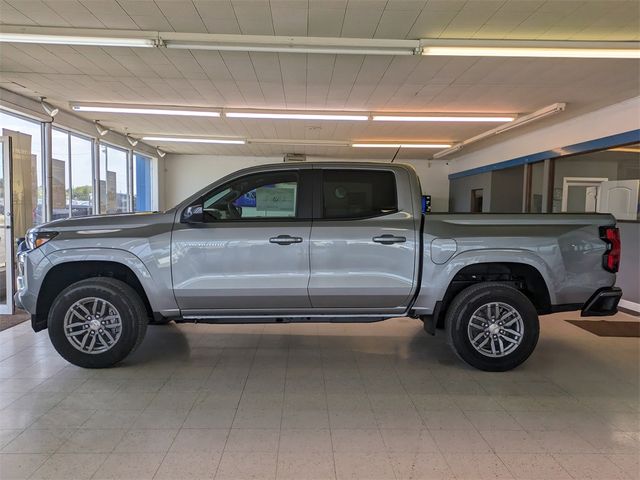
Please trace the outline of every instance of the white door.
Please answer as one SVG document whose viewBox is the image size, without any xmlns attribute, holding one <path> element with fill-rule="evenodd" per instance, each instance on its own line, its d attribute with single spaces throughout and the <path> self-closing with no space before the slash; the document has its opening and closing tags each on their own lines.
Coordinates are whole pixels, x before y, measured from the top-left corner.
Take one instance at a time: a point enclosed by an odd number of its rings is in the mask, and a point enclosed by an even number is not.
<svg viewBox="0 0 640 480">
<path fill-rule="evenodd" d="M 11 209 L 12 205 L 11 200 L 12 197 L 11 192 L 11 159 L 10 138 L 6 136 L 1 136 L 0 139 L 0 314 L 10 314 L 14 313 L 13 298 L 13 239 L 11 223 Z"/>
<path fill-rule="evenodd" d="M 586 188 L 585 212 L 589 213 L 597 211 L 597 198 L 599 194 L 599 187 L 591 186 Z"/>
<path fill-rule="evenodd" d="M 619 220 L 636 220 L 638 213 L 638 199 L 640 184 L 640 180 L 634 180 L 607 181 L 600 184 L 600 191 L 597 200 L 597 211 L 603 213 L 611 213 Z"/>
</svg>

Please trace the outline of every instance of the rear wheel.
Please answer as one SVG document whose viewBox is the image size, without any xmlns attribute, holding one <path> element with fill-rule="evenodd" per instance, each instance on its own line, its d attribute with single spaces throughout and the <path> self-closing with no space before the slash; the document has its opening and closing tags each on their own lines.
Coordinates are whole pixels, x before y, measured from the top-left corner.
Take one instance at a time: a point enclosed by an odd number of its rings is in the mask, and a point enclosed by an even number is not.
<svg viewBox="0 0 640 480">
<path fill-rule="evenodd" d="M 470 286 L 457 295 L 448 309 L 446 320 L 449 339 L 457 355 L 468 364 L 482 370 L 491 371 L 504 371 L 512 369 L 523 363 L 531 354 L 535 348 L 539 335 L 539 321 L 535 307 L 524 294 L 511 286 L 494 282 L 487 282 Z"/>
<path fill-rule="evenodd" d="M 69 362 L 81 367 L 90 368 L 102 368 L 111 366 L 122 360 L 140 344 L 144 336 L 148 320 L 146 309 L 138 294 L 126 283 L 110 278 L 98 277 L 80 281 L 69 286 L 58 295 L 51 306 L 48 319 L 48 329 L 50 338 L 56 350 Z"/>
</svg>

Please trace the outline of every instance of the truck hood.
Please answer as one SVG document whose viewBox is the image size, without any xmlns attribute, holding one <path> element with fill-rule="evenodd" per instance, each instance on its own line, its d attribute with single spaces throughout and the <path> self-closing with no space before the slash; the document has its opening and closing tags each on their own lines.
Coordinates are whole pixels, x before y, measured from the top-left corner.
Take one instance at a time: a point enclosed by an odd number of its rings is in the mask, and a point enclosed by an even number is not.
<svg viewBox="0 0 640 480">
<path fill-rule="evenodd" d="M 150 212 L 142 212 L 144 213 L 101 215 L 73 218 L 60 219 L 37 226 L 30 230 L 35 232 L 42 231 L 53 231 L 58 232 L 73 231 L 90 230 L 96 233 L 104 232 L 105 234 L 109 230 L 118 230 L 142 227 L 173 220 L 174 213 Z"/>
</svg>

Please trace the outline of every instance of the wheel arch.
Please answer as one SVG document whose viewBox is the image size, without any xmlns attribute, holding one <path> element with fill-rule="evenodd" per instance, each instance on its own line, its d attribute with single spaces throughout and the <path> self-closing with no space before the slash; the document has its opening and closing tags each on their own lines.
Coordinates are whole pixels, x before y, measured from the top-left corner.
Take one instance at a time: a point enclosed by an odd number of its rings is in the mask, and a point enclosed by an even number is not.
<svg viewBox="0 0 640 480">
<path fill-rule="evenodd" d="M 123 263 L 111 260 L 85 260 L 81 261 L 68 261 L 55 264 L 48 270 L 41 284 L 37 300 L 35 317 L 33 321 L 34 330 L 38 331 L 46 328 L 48 312 L 53 302 L 60 292 L 70 285 L 84 279 L 100 277 L 114 278 L 123 282 L 133 288 L 142 300 L 149 318 L 153 318 L 154 312 L 143 284 L 131 267 Z"/>
<path fill-rule="evenodd" d="M 505 258 L 506 259 L 488 259 L 488 261 L 460 265 L 450 276 L 450 280 L 441 298 L 436 304 L 434 311 L 435 325 L 439 328 L 444 328 L 444 320 L 449 306 L 458 293 L 471 285 L 487 282 L 498 282 L 513 286 L 529 298 L 539 314 L 551 313 L 554 300 L 553 292 L 549 287 L 548 275 L 539 265 Z"/>
</svg>

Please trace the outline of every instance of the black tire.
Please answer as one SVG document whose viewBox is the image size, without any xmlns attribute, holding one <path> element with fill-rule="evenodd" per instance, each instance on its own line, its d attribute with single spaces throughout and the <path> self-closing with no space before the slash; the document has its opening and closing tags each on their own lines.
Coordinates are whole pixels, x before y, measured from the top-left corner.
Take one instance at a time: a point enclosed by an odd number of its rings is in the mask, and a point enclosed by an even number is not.
<svg viewBox="0 0 640 480">
<path fill-rule="evenodd" d="M 119 362 L 138 347 L 144 337 L 147 328 L 148 318 L 147 312 L 141 299 L 134 289 L 125 283 L 115 279 L 103 277 L 96 277 L 77 282 L 64 289 L 55 299 L 50 309 L 48 320 L 48 330 L 51 341 L 54 347 L 63 358 L 75 365 L 86 368 L 104 368 L 112 366 Z M 119 335 L 107 351 L 99 353 L 89 353 L 79 350 L 65 334 L 65 317 L 70 308 L 77 302 L 90 297 L 96 298 L 110 303 L 117 311 L 121 320 L 121 326 Z"/>
<path fill-rule="evenodd" d="M 531 354 L 535 348 L 539 337 L 539 322 L 536 309 L 529 299 L 520 291 L 510 286 L 496 282 L 484 282 L 467 287 L 456 296 L 449 307 L 446 316 L 446 324 L 448 339 L 457 355 L 464 361 L 470 365 L 481 370 L 490 371 L 506 371 L 521 365 Z M 469 324 L 475 312 L 480 308 L 492 302 L 499 302 L 512 308 L 519 314 L 522 321 L 522 335 L 520 343 L 502 356 L 495 357 L 484 354 L 472 345 L 469 330 Z M 482 330 L 472 327 L 473 335 Z M 512 344 L 501 342 L 508 347 Z M 513 319 L 516 314 L 508 318 Z M 485 341 L 484 336 L 479 339 Z M 490 346 L 494 341 L 490 339 Z"/>
</svg>

